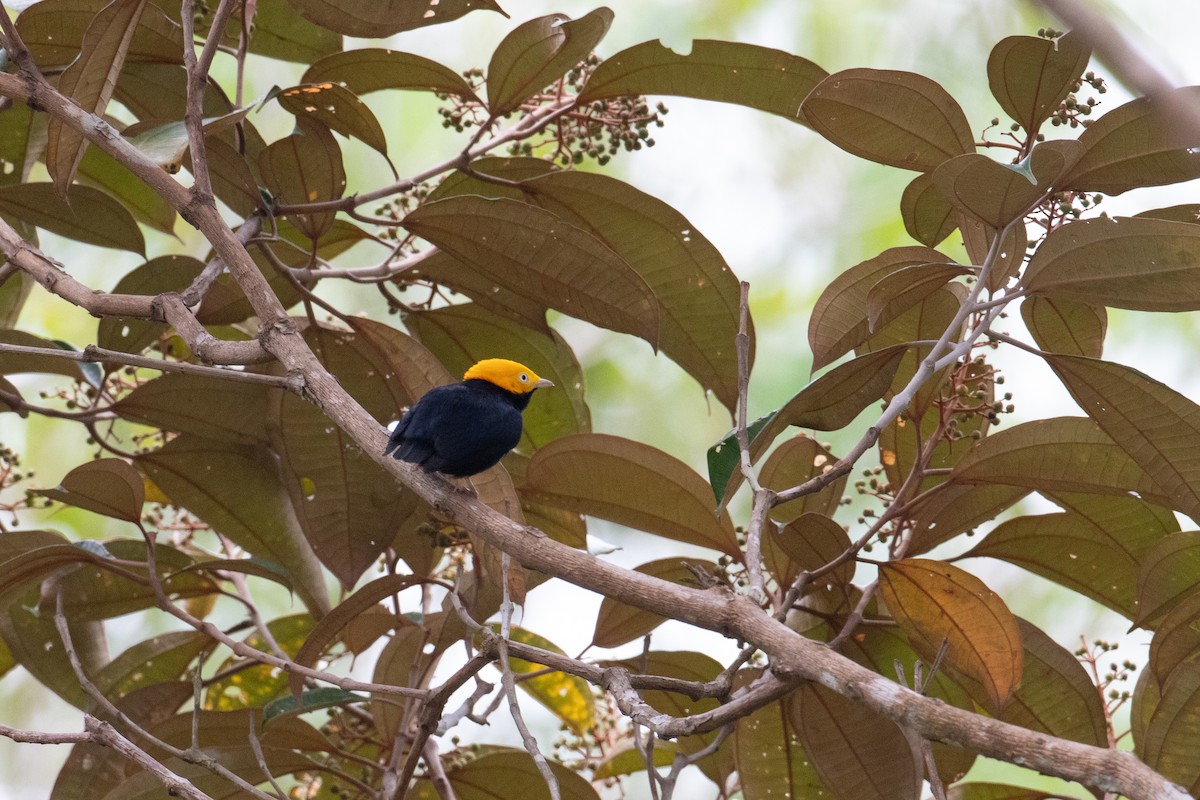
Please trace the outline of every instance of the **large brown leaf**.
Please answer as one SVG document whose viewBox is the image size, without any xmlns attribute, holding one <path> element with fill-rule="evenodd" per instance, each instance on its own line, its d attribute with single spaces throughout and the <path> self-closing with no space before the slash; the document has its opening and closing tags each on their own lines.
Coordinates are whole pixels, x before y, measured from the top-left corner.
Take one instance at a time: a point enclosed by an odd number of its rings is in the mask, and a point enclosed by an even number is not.
<svg viewBox="0 0 1200 800">
<path fill-rule="evenodd" d="M 782 491 L 801 484 L 827 471 L 837 461 L 836 457 L 817 441 L 803 434 L 798 435 L 784 442 L 774 450 L 760 469 L 759 478 L 761 485 L 776 491 Z M 769 515 L 778 523 L 788 523 L 807 513 L 816 513 L 831 517 L 837 512 L 848 479 L 843 476 L 819 491 L 775 507 Z"/>
<path fill-rule="evenodd" d="M 1196 575 L 1200 573 L 1200 530 L 1172 534 L 1160 539 L 1144 553 L 1137 581 L 1138 614 L 1134 624 L 1151 627 L 1166 614 L 1181 603 L 1197 593 Z"/>
<path fill-rule="evenodd" d="M 140 524 L 142 507 L 145 501 L 145 493 L 142 478 L 127 462 L 117 458 L 104 458 L 86 462 L 72 469 L 62 480 L 56 488 L 43 490 L 38 493 L 51 499 L 135 524 Z"/>
<path fill-rule="evenodd" d="M 1023 653 L 1020 634 L 1015 618 L 1001 599 L 976 577 L 951 564 L 925 559 L 906 559 L 881 565 L 879 583 L 884 602 L 914 647 L 928 663 L 932 663 L 944 640 L 948 645 L 942 665 L 948 672 L 969 677 L 982 685 L 984 702 L 993 713 L 1001 711 L 1019 685 L 1022 673 Z"/>
<path fill-rule="evenodd" d="M 501 41 L 492 56 L 487 72 L 487 84 L 489 107 L 492 115 L 498 117 L 516 110 L 521 104 L 559 79 L 570 69 L 585 59 L 604 36 L 612 22 L 613 12 L 602 6 L 574 21 L 563 14 L 553 14 L 533 19 L 518 26 Z"/>
<path fill-rule="evenodd" d="M 535 205 L 508 199 L 459 196 L 426 203 L 404 219 L 404 227 L 442 249 L 491 281 L 493 286 L 506 287 L 570 315 L 616 331 L 634 334 L 657 346 L 659 321 L 658 306 L 650 286 L 627 262 L 589 232 Z"/>
<path fill-rule="evenodd" d="M 303 83 L 337 82 L 358 95 L 385 89 L 405 89 L 424 90 L 457 95 L 467 100 L 478 101 L 477 97 L 463 78 L 459 74 L 436 62 L 421 56 L 380 48 L 362 48 L 331 54 L 312 63 L 301 78 Z"/>
<path fill-rule="evenodd" d="M 937 167 L 932 174 L 935 187 L 953 206 L 994 228 L 999 229 L 1027 213 L 1040 203 L 1077 153 L 1078 148 L 1068 147 L 1072 143 L 1054 142 L 1037 146 L 1027 161 L 1018 166 L 1002 164 L 982 154 L 970 153 L 950 159 Z"/>
<path fill-rule="evenodd" d="M 828 73 L 812 62 L 781 51 L 744 43 L 704 40 L 694 40 L 687 54 L 677 53 L 658 41 L 645 42 L 619 52 L 604 61 L 591 76 L 579 97 L 579 103 L 630 95 L 675 95 L 742 105 L 779 115 L 806 125 L 799 111 L 802 101 Z"/>
<path fill-rule="evenodd" d="M 363 38 L 384 38 L 399 32 L 451 21 L 475 9 L 492 10 L 505 13 L 493 0 L 443 0 L 432 6 L 407 0 L 357 0 L 351 5 L 331 0 L 289 0 L 291 6 L 305 18 L 321 27 L 344 35 Z"/>
<path fill-rule="evenodd" d="M 1143 735 L 1135 739 L 1135 753 L 1149 766 L 1173 781 L 1182 785 L 1194 796 L 1200 789 L 1200 664 L 1184 664 L 1175 669 L 1163 687 L 1161 697 L 1154 709 Z"/>
<path fill-rule="evenodd" d="M 1021 306 L 1022 319 L 1039 347 L 1045 351 L 1098 358 L 1102 357 L 1104 340 L 1107 328 L 1108 316 L 1105 308 L 1062 297 L 1034 295 L 1023 300 Z"/>
<path fill-rule="evenodd" d="M 280 203 L 297 204 L 334 200 L 341 197 L 346 187 L 346 177 L 340 148 L 327 127 L 305 118 L 298 118 L 298 132 L 271 144 L 260 155 L 258 161 L 264 183 Z M 334 211 L 297 214 L 290 220 L 312 240 L 316 241 L 334 225 Z"/>
<path fill-rule="evenodd" d="M 1175 668 L 1184 663 L 1196 663 L 1200 658 L 1200 592 L 1190 594 L 1172 608 L 1156 627 L 1151 643 L 1146 671 L 1151 673 L 1161 688 Z"/>
<path fill-rule="evenodd" d="M 772 703 L 737 721 L 733 738 L 734 761 L 737 767 L 745 800 L 762 800 L 781 796 L 797 798 L 820 797 L 828 790 L 818 775 L 809 756 L 805 753 L 799 733 L 790 724 L 786 700 Z M 757 676 L 759 670 L 742 670 L 734 682 L 744 685 Z"/>
<path fill-rule="evenodd" d="M 129 211 L 110 195 L 94 187 L 77 185 L 56 190 L 52 183 L 32 182 L 0 187 L 0 212 L 56 234 L 88 244 L 125 250 L 145 255 L 145 244 L 143 234 Z"/>
<path fill-rule="evenodd" d="M 1007 37 L 994 46 L 988 58 L 987 70 L 991 92 L 1007 114 L 1021 125 L 1029 136 L 1035 135 L 1043 122 L 1057 109 L 1086 68 L 1092 51 L 1080 36 L 1072 32 L 1052 40 L 1039 37 L 1021 36 Z"/>
<path fill-rule="evenodd" d="M 345 136 L 359 139 L 373 149 L 387 157 L 387 143 L 385 134 L 373 111 L 346 87 L 330 82 L 302 84 L 283 90 L 276 97 L 281 106 L 298 118 L 312 119 L 319 124 Z"/>
<path fill-rule="evenodd" d="M 614 436 L 598 434 L 579 434 L 558 439 L 537 450 L 529 465 L 523 491 L 550 505 L 605 519 L 669 538 L 713 549 L 740 559 L 740 551 L 729 514 L 712 515 L 708 483 L 685 464 L 661 451 L 640 443 Z"/>
<path fill-rule="evenodd" d="M 954 156 L 974 152 L 974 138 L 969 123 L 957 102 L 938 84 L 929 78 L 910 72 L 856 68 L 832 74 L 816 86 L 804 100 L 801 110 L 811 126 L 831 142 L 850 153 L 886 165 L 927 172 Z"/>
<path fill-rule="evenodd" d="M 668 618 L 627 605 L 612 597 L 605 597 L 598 613 L 592 641 L 596 647 L 613 648 L 648 634 Z M 709 561 L 674 557 L 649 562 L 636 567 L 635 571 L 663 580 L 688 585 L 695 585 L 697 580 L 694 572 L 688 567 L 695 567 L 711 574 L 716 573 L 716 564 Z"/>
<path fill-rule="evenodd" d="M 124 419 L 172 431 L 195 434 L 207 438 L 247 444 L 265 443 L 267 438 L 263 423 L 266 407 L 267 389 L 262 385 L 192 374 L 166 374 L 144 383 L 113 405 L 113 410 Z"/>
<path fill-rule="evenodd" d="M 1079 404 L 1100 426 L 1171 498 L 1171 507 L 1200 521 L 1200 407 L 1185 396 L 1136 370 L 1119 364 L 1077 356 L 1047 355 L 1046 359 Z"/>
<path fill-rule="evenodd" d="M 1200 225 L 1145 218 L 1097 218 L 1073 222 L 1058 229 L 1048 236 L 1032 259 L 1024 279 L 1024 285 L 1030 292 L 1071 299 L 1090 304 L 1147 311 L 1187 311 L 1200 309 Z"/>
</svg>

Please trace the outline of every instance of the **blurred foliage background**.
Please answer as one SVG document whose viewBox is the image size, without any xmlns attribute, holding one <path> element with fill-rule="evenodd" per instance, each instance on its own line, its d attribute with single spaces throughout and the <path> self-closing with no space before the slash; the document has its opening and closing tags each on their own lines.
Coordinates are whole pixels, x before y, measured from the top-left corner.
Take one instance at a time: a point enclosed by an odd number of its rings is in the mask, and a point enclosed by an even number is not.
<svg viewBox="0 0 1200 800">
<path fill-rule="evenodd" d="M 678 209 L 717 246 L 739 278 L 749 280 L 758 344 L 749 404 L 752 417 L 777 407 L 809 380 L 811 367 L 805 339 L 809 310 L 821 290 L 836 273 L 889 247 L 912 244 L 897 214 L 900 195 L 911 175 L 850 156 L 801 126 L 744 108 L 671 98 L 665 127 L 653 131 L 654 148 L 623 154 L 605 169 Z M 710 38 L 759 43 L 807 57 L 830 71 L 859 66 L 916 71 L 936 79 L 959 101 L 978 132 L 998 113 L 984 74 L 988 51 L 999 38 L 1057 24 L 1030 4 L 959 0 L 608 0 L 617 17 L 600 55 L 652 38 L 685 52 L 693 39 Z M 729 430 L 729 415 L 679 368 L 641 342 L 562 317 L 554 323 L 584 364 L 594 429 L 648 442 L 685 461 L 704 474 L 705 450 Z M 1120 657 L 1144 663 L 1146 638 L 1124 636 L 1124 621 L 1093 604 L 1015 568 L 988 561 L 986 579 L 1019 615 L 1030 618 L 1070 649 L 1081 635 L 1122 642 Z M 1132 365 L 1196 398 L 1200 394 L 1192 357 L 1200 322 L 1189 314 L 1144 314 L 1111 310 L 1106 358 Z M 459 69 L 484 66 L 495 43 L 518 22 L 555 11 L 577 18 L 596 6 L 593 0 L 501 0 L 512 20 L 488 12 L 393 37 L 386 46 L 427 56 Z M 1193 41 L 1200 24 L 1200 5 L 1172 0 L 1130 0 L 1097 4 L 1179 85 L 1200 84 L 1200 53 Z M 431 93 L 393 93 L 372 105 L 387 132 L 390 152 L 401 175 L 413 174 L 458 152 L 464 135 L 444 131 Z M 38 487 L 54 486 L 70 466 L 91 456 L 82 428 L 43 418 L 0 415 L 0 442 L 21 454 Z M 573 622 L 594 617 L 600 598 L 555 581 L 531 595 L 521 623 L 575 654 L 589 644 L 590 628 Z M 17 669 L 0 680 L 0 704 L 6 724 L 41 730 L 71 730 L 78 714 Z M 1034 360 L 1001 353 L 996 359 L 1017 399 L 1012 422 L 1080 412 Z M 45 797 L 68 748 L 21 746 L 0 738 L 0 797 Z M 22 312 L 21 328 L 83 347 L 96 339 L 97 321 L 38 290 Z M 101 260 L 68 241 L 44 234 L 42 248 L 87 284 L 107 289 L 136 262 L 136 256 L 105 250 Z M 69 507 L 50 514 L 24 513 L 21 527 L 45 526 L 88 539 L 130 534 L 121 524 Z M 666 542 L 596 522 L 591 529 L 617 548 L 606 558 L 631 567 L 662 556 Z M 1104 211 L 1124 213 L 1197 200 L 1196 184 L 1184 184 L 1106 201 Z M 247 75 L 248 99 L 297 82 L 304 66 L 252 58 Z M 361 142 L 342 142 L 351 186 L 374 186 L 385 164 Z M 718 637 L 669 622 L 654 635 L 660 650 L 688 643 L 688 649 L 728 648 Z M 325 283 L 320 288 L 352 313 L 381 317 L 384 307 L 374 292 Z M 253 119 L 269 140 L 285 134 L 292 118 L 273 104 Z M 149 632 L 123 629 L 120 619 L 110 627 L 110 647 L 116 653 Z M 181 222 L 175 229 L 191 254 L 203 259 L 208 248 L 196 232 Z M 146 230 L 149 258 L 176 249 L 176 241 Z M 1011 768 L 981 760 L 972 778 L 999 779 Z M 528 713 L 544 732 L 555 725 L 552 716 L 530 706 Z M 223 83 L 231 78 L 232 60 L 218 58 L 213 73 Z M 504 718 L 488 732 L 489 741 L 510 740 Z M 363 264 L 373 255 L 351 250 L 342 260 L 347 267 Z M 1113 108 L 1129 96 L 1115 83 L 1106 103 Z M 280 591 L 271 612 L 286 613 L 290 599 Z M 734 505 L 734 518 L 744 520 L 745 505 Z M 850 444 L 833 440 L 835 453 Z"/>
</svg>

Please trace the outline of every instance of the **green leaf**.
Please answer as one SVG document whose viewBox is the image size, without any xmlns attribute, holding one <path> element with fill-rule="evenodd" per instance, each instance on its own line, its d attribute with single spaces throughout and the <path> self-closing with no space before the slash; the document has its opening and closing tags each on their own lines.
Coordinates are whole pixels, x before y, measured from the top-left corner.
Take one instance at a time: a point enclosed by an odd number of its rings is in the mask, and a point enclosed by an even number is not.
<svg viewBox="0 0 1200 800">
<path fill-rule="evenodd" d="M 264 443 L 267 438 L 262 421 L 266 412 L 267 390 L 261 385 L 191 374 L 165 374 L 141 385 L 113 405 L 113 410 L 124 419 L 175 432 L 195 434 L 206 438 L 244 444 Z"/>
<path fill-rule="evenodd" d="M 267 703 L 263 708 L 263 723 L 268 723 L 276 719 L 287 715 L 307 713 L 316 710 L 365 702 L 369 699 L 365 696 L 346 691 L 336 687 L 327 686 L 304 692 L 299 698 L 292 696 L 278 698 Z"/>
<path fill-rule="evenodd" d="M 327 127 L 300 117 L 297 121 L 297 132 L 268 146 L 260 155 L 258 160 L 263 182 L 278 202 L 286 204 L 299 204 L 340 199 L 345 191 L 346 179 L 340 148 Z M 333 226 L 335 213 L 332 211 L 284 216 L 312 240 L 317 240 Z"/>
<path fill-rule="evenodd" d="M 145 496 L 142 478 L 132 466 L 119 458 L 103 458 L 82 464 L 72 469 L 54 489 L 41 490 L 36 493 L 51 499 L 111 517 L 136 524 L 140 522 Z"/>
<path fill-rule="evenodd" d="M 331 82 L 303 84 L 281 91 L 275 99 L 299 120 L 303 118 L 312 120 L 319 124 L 345 136 L 359 139 L 373 149 L 387 157 L 387 141 L 382 127 L 371 110 L 355 94 L 345 87 Z"/>
<path fill-rule="evenodd" d="M 523 680 L 517 685 L 549 710 L 579 736 L 596 725 L 594 697 L 590 685 L 580 677 L 561 672 L 551 672 Z M 515 626 L 510 629 L 510 640 L 561 655 L 567 655 L 562 649 L 543 637 L 524 629 Z M 515 675 L 526 675 L 544 670 L 545 665 L 516 658 L 509 658 L 511 667 Z M 492 623 L 492 630 L 499 635 L 500 629 L 499 623 Z"/>
<path fill-rule="evenodd" d="M 52 183 L 34 182 L 0 187 L 0 212 L 64 237 L 99 246 L 125 250 L 145 255 L 144 237 L 132 215 L 117 201 L 101 190 L 88 186 L 73 186 L 61 197 Z"/>
<path fill-rule="evenodd" d="M 740 451 L 737 439 L 736 431 L 732 431 L 707 450 L 707 464 L 710 484 L 719 508 L 723 508 L 743 479 L 740 475 Z M 747 424 L 748 439 L 752 444 L 777 412 L 772 412 Z"/>
<path fill-rule="evenodd" d="M 892 721 L 856 702 L 818 684 L 806 684 L 787 699 L 790 725 L 799 734 L 803 748 L 822 780 L 838 797 L 868 800 L 896 800 L 919 796 L 923 775 L 923 767 L 901 729 Z"/>
<path fill-rule="evenodd" d="M 1136 370 L 1119 364 L 1076 356 L 1048 355 L 1046 359 L 1076 401 L 1100 426 L 1171 498 L 1169 506 L 1200 520 L 1200 407 L 1183 395 Z"/>
<path fill-rule="evenodd" d="M 969 451 L 953 469 L 949 480 L 965 484 L 1002 484 L 1058 492 L 1087 492 L 1111 495 L 1125 495 L 1134 492 L 1149 501 L 1161 505 L 1171 505 L 1164 492 L 1142 468 L 1091 419 L 1072 417 L 1060 417 L 1020 424 L 986 437 Z"/>
<path fill-rule="evenodd" d="M 551 330 L 549 335 L 522 326 L 509 319 L 494 314 L 474 303 L 409 313 L 405 319 L 406 324 L 429 350 L 454 374 L 462 374 L 477 361 L 499 354 L 526 365 L 540 376 L 553 382 L 555 388 L 537 393 L 537 399 L 525 410 L 521 450 L 530 451 L 564 435 L 591 432 L 591 417 L 583 393 L 583 372 L 568 344 L 557 332 Z"/>
<path fill-rule="evenodd" d="M 1200 136 L 1186 127 L 1175 124 L 1172 117 L 1161 112 L 1159 106 L 1165 102 L 1195 104 L 1200 98 L 1200 87 L 1192 86 L 1173 90 L 1171 99 L 1139 98 L 1120 106 L 1095 120 L 1080 134 L 1079 141 L 1083 148 L 1083 154 L 1060 183 L 1063 188 L 1117 195 L 1134 188 L 1178 183 L 1200 177 L 1200 153 L 1194 149 L 1200 145 Z"/>
<path fill-rule="evenodd" d="M 1162 688 L 1161 698 L 1155 707 L 1143 737 L 1135 742 L 1135 753 L 1151 768 L 1159 772 L 1168 779 L 1184 786 L 1190 794 L 1200 791 L 1200 749 L 1196 748 L 1200 740 L 1200 665 L 1186 664 L 1175 669 Z"/>
<path fill-rule="evenodd" d="M 294 657 L 296 663 L 308 667 L 315 666 L 330 644 L 357 618 L 376 608 L 381 601 L 398 594 L 408 588 L 426 583 L 423 579 L 408 575 L 388 575 L 369 582 L 336 606 L 320 619 Z M 299 696 L 304 688 L 305 676 L 293 672 L 288 680 L 294 696 Z"/>
<path fill-rule="evenodd" d="M 663 616 L 627 605 L 612 597 L 605 597 L 601 604 L 592 639 L 592 645 L 604 648 L 614 648 L 650 633 L 667 619 Z M 675 557 L 648 562 L 637 567 L 633 570 L 663 580 L 686 585 L 694 585 L 698 582 L 691 566 L 711 574 L 716 574 L 716 564 L 710 561 Z"/>
<path fill-rule="evenodd" d="M 249 552 L 269 559 L 283 566 L 290 574 L 298 594 L 307 606 L 319 614 L 328 608 L 323 579 L 315 556 L 298 530 L 277 472 L 272 455 L 260 446 L 247 446 L 207 439 L 189 434 L 181 434 L 161 448 L 138 457 L 137 462 L 151 480 L 176 504 L 190 511 Z"/>
<path fill-rule="evenodd" d="M 493 53 L 487 72 L 488 101 L 492 117 L 499 117 L 516 110 L 521 104 L 561 78 L 572 68 L 587 57 L 607 32 L 614 16 L 611 10 L 603 6 L 574 21 L 563 14 L 553 14 L 533 19 L 521 24 L 504 38 Z"/>
<path fill-rule="evenodd" d="M 935 247 L 949 236 L 958 225 L 954 213 L 954 208 L 936 188 L 931 173 L 922 173 L 912 180 L 905 189 L 901 199 L 900 209 L 906 230 L 917 241 L 929 247 Z"/>
<path fill-rule="evenodd" d="M 460 75 L 439 63 L 418 55 L 379 48 L 362 48 L 329 55 L 312 63 L 302 76 L 301 83 L 319 83 L 328 82 L 341 84 L 357 95 L 385 89 L 422 90 L 456 95 L 468 101 L 479 102 L 478 97 Z"/>
<path fill-rule="evenodd" d="M 152 120 L 147 120 L 128 127 L 122 135 L 148 159 L 169 173 L 176 173 L 184 162 L 190 146 L 190 138 L 184 121 L 174 121 L 162 123 Z M 254 106 L 249 106 L 222 115 L 203 118 L 202 128 L 206 136 L 225 130 L 244 120 Z"/>
<path fill-rule="evenodd" d="M 855 155 L 886 165 L 927 172 L 954 156 L 975 152 L 974 137 L 965 115 L 955 100 L 935 81 L 916 73 L 858 68 L 832 74 L 811 90 L 800 109 L 814 130 L 839 147 Z"/>
<path fill-rule="evenodd" d="M 649 446 L 618 437 L 598 434 L 579 434 L 558 439 L 537 450 L 529 465 L 523 492 L 549 505 L 605 519 L 662 536 L 717 550 L 739 559 L 740 551 L 728 513 L 713 516 L 709 499 L 709 487 L 703 479 L 682 462 Z"/>
<path fill-rule="evenodd" d="M 914 246 L 890 249 L 843 272 L 826 287 L 817 300 L 810 318 L 808 336 L 814 357 L 813 369 L 818 370 L 831 363 L 842 355 L 866 341 L 871 336 L 868 321 L 867 299 L 871 289 L 882 279 L 904 267 L 933 263 L 947 263 L 950 259 L 932 248 Z"/>
<path fill-rule="evenodd" d="M 1078 221 L 1062 226 L 1047 237 L 1032 259 L 1024 279 L 1024 285 L 1029 291 L 1098 305 L 1148 311 L 1190 311 L 1200 307 L 1200 225 L 1143 218 L 1097 218 Z"/>
<path fill-rule="evenodd" d="M 812 62 L 785 52 L 749 44 L 708 40 L 694 40 L 687 54 L 677 53 L 658 41 L 645 42 L 614 54 L 598 66 L 579 96 L 580 104 L 627 95 L 674 95 L 742 105 L 775 114 L 805 124 L 799 113 L 801 102 L 828 73 Z"/>
<path fill-rule="evenodd" d="M 83 37 L 80 54 L 60 76 L 57 89 L 88 113 L 102 115 L 111 97 L 147 0 L 114 0 L 93 16 Z M 87 143 L 83 134 L 69 127 L 58 117 L 51 117 L 48 126 L 45 161 L 54 185 L 60 195 L 65 196 L 74 178 Z"/>
<path fill-rule="evenodd" d="M 1130 497 L 1114 497 L 1091 494 L 1056 493 L 1048 496 L 1067 510 L 1063 513 L 1020 517 L 1003 522 L 963 557 L 993 557 L 1013 563 L 1097 601 L 1132 620 L 1139 615 L 1136 587 L 1143 560 L 1155 544 L 1178 529 L 1171 514 Z"/>
<path fill-rule="evenodd" d="M 258 664 L 246 667 L 240 656 L 230 655 L 215 672 L 223 676 L 209 684 L 206 689 L 204 708 L 209 710 L 228 711 L 250 708 L 257 709 L 276 697 L 290 696 L 287 674 L 270 665 Z M 274 640 L 289 657 L 294 657 L 314 626 L 313 616 L 305 613 L 276 618 L 267 623 L 267 627 Z M 261 634 L 255 631 L 244 639 L 247 644 L 259 650 L 268 651 L 272 648 Z"/>
<path fill-rule="evenodd" d="M 1052 352 L 1097 358 L 1102 356 L 1108 318 L 1105 308 L 1062 297 L 1034 295 L 1023 300 L 1021 306 L 1022 319 L 1040 349 Z"/>
<path fill-rule="evenodd" d="M 932 663 L 944 641 L 949 642 L 941 666 L 952 675 L 965 675 L 983 686 L 982 700 L 993 714 L 1003 709 L 1021 682 L 1023 653 L 1020 634 L 1015 618 L 1001 599 L 976 577 L 955 566 L 939 561 L 911 558 L 880 564 L 879 585 L 882 599 L 906 636 L 928 665 Z"/>
<path fill-rule="evenodd" d="M 1072 32 L 1052 40 L 1027 36 L 1011 36 L 1000 41 L 992 50 L 988 58 L 987 71 L 991 92 L 1007 114 L 1021 125 L 1028 135 L 1033 135 L 1066 98 L 1075 81 L 1079 80 L 1089 61 L 1091 50 L 1079 35 Z"/>
<path fill-rule="evenodd" d="M 323 28 L 349 36 L 363 38 L 385 38 L 399 32 L 451 21 L 475 9 L 495 10 L 508 17 L 494 0 L 442 0 L 435 6 L 413 3 L 408 0 L 362 0 L 351 6 L 332 0 L 290 0 L 291 6 L 305 18 Z"/>
<path fill-rule="evenodd" d="M 634 334 L 657 346 L 659 317 L 653 291 L 628 263 L 588 232 L 539 207 L 512 200 L 462 196 L 427 203 L 405 217 L 404 226 L 498 285 L 523 294 L 559 311 L 616 331 Z"/>
<path fill-rule="evenodd" d="M 1161 539 L 1145 553 L 1140 565 L 1141 569 L 1137 579 L 1137 614 L 1135 625 L 1143 627 L 1152 627 L 1174 608 L 1197 592 L 1195 577 L 1200 571 L 1200 530 L 1173 534 Z"/>
<path fill-rule="evenodd" d="M 1051 191 L 1051 187 L 1078 154 L 1078 149 L 1069 142 L 1048 142 L 1037 146 L 1026 160 L 1016 165 L 1002 164 L 982 154 L 970 153 L 949 159 L 937 167 L 932 174 L 934 186 L 954 207 L 994 228 L 999 229 L 1030 211 Z"/>
</svg>

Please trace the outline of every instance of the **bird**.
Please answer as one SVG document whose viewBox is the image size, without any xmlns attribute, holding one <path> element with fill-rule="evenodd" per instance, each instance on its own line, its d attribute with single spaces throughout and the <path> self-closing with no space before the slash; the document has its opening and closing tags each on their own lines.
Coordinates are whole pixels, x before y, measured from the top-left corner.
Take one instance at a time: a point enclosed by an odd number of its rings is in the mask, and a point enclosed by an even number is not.
<svg viewBox="0 0 1200 800">
<path fill-rule="evenodd" d="M 523 414 L 535 390 L 554 386 L 552 382 L 539 376 L 526 366 L 508 359 L 490 358 L 479 361 L 466 371 L 461 382 L 437 387 L 426 393 L 406 411 L 390 435 L 384 454 L 419 466 L 426 472 L 464 478 L 483 472 L 493 466 L 519 442 L 523 428 Z"/>
</svg>

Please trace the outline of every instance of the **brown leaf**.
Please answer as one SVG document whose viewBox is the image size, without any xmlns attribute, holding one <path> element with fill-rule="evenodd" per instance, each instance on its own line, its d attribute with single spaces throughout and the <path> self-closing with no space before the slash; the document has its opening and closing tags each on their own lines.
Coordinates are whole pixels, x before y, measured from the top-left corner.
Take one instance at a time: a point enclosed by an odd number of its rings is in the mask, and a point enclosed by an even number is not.
<svg viewBox="0 0 1200 800">
<path fill-rule="evenodd" d="M 344 35 L 363 38 L 384 38 L 399 32 L 451 21 L 477 9 L 493 10 L 508 16 L 493 0 L 442 0 L 435 6 L 403 0 L 361 0 L 351 6 L 332 0 L 290 0 L 291 6 L 305 18 L 321 27 Z"/>
<path fill-rule="evenodd" d="M 259 156 L 259 165 L 264 183 L 278 202 L 286 204 L 300 204 L 341 199 L 346 186 L 346 178 L 340 148 L 327 127 L 301 117 L 297 122 L 298 132 L 269 145 Z M 335 215 L 333 211 L 297 214 L 291 221 L 312 240 L 317 240 L 332 227 Z"/>
<path fill-rule="evenodd" d="M 832 74 L 812 89 L 801 105 L 801 111 L 812 127 L 830 141 L 850 153 L 886 165 L 927 172 L 954 156 L 975 151 L 974 138 L 968 121 L 956 101 L 935 81 L 915 73 L 858 68 Z"/>
<path fill-rule="evenodd" d="M 1170 611 L 1191 596 L 1196 593 L 1196 575 L 1200 573 L 1200 530 L 1172 534 L 1162 538 L 1144 554 L 1137 582 L 1137 615 L 1134 625 L 1151 628 Z"/>
<path fill-rule="evenodd" d="M 51 499 L 136 524 L 140 522 L 145 496 L 142 478 L 135 469 L 123 460 L 116 458 L 104 458 L 82 464 L 72 469 L 62 480 L 58 487 L 36 492 Z"/>
<path fill-rule="evenodd" d="M 1001 40 L 990 52 L 987 69 L 991 92 L 1008 115 L 1022 126 L 1028 135 L 1036 134 L 1041 125 L 1059 107 L 1087 66 L 1092 51 L 1080 36 L 1072 32 L 1052 40 L 1039 37 L 1013 36 Z"/>
<path fill-rule="evenodd" d="M 942 667 L 952 674 L 963 674 L 982 684 L 988 707 L 994 713 L 1001 712 L 1021 681 L 1023 655 L 1020 634 L 1015 618 L 1001 599 L 976 577 L 950 564 L 926 559 L 906 559 L 880 565 L 879 586 L 884 602 L 918 653 L 930 664 L 945 640 L 948 644 Z"/>
<path fill-rule="evenodd" d="M 1064 297 L 1042 296 L 1034 295 L 1023 300 L 1021 306 L 1022 319 L 1039 347 L 1046 351 L 1097 358 L 1102 356 L 1108 318 L 1106 309 Z"/>
<path fill-rule="evenodd" d="M 424 90 L 457 95 L 469 101 L 480 102 L 466 82 L 459 74 L 436 62 L 421 56 L 380 48 L 363 48 L 334 53 L 312 63 L 302 76 L 302 83 L 318 83 L 329 82 L 341 84 L 358 95 L 385 89 L 403 89 Z"/>
<path fill-rule="evenodd" d="M 648 634 L 668 618 L 627 605 L 612 597 L 605 597 L 599 610 L 592 640 L 593 645 L 604 648 L 613 648 Z M 634 571 L 663 580 L 686 585 L 695 585 L 698 580 L 690 567 L 700 569 L 710 574 L 716 574 L 717 565 L 711 561 L 674 557 L 649 562 L 636 567 Z"/>
<path fill-rule="evenodd" d="M 932 173 L 922 173 L 912 180 L 905 189 L 901 199 L 900 210 L 907 232 L 917 241 L 929 247 L 935 247 L 948 237 L 958 225 L 954 212 L 954 208 L 934 186 Z"/>
</svg>

